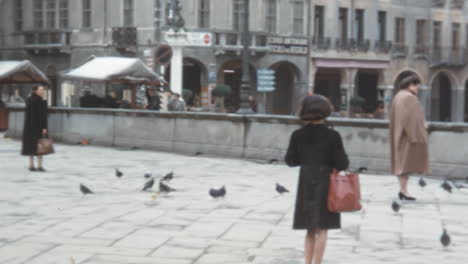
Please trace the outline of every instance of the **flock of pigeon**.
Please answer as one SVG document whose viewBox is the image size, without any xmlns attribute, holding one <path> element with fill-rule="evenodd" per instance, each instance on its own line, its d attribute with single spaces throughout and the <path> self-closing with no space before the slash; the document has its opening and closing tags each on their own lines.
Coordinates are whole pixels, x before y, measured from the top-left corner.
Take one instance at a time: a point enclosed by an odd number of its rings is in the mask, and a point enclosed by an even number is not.
<svg viewBox="0 0 468 264">
<path fill-rule="evenodd" d="M 177 190 L 172 188 L 167 183 L 174 178 L 174 173 L 170 172 L 163 177 L 159 182 L 159 189 L 153 197 L 155 199 L 161 193 L 167 193 L 174 192 Z M 227 192 L 225 186 L 224 186 L 219 189 L 212 189 L 214 188 L 209 189 L 208 194 L 215 199 L 222 198 L 226 196 Z M 147 191 L 152 189 L 155 183 L 155 178 L 149 173 L 144 174 L 144 178 L 149 179 L 145 182 L 143 186 L 142 191 Z M 83 184 L 80 184 L 80 190 L 83 195 L 94 194 L 92 190 Z M 276 191 L 280 194 L 290 192 L 285 187 L 277 183 L 276 184 Z M 120 178 L 124 175 L 123 172 L 118 169 L 115 169 L 115 177 Z"/>
<path fill-rule="evenodd" d="M 444 228 L 441 236 L 440 239 L 441 244 L 445 247 L 447 247 L 450 245 L 451 241 L 450 235 L 448 233 L 446 228 Z M 449 193 L 452 193 L 452 185 L 448 182 L 449 181 L 445 178 L 440 187 L 444 190 Z M 392 206 L 391 204 L 392 210 L 396 213 L 398 213 L 401 208 L 401 206 L 397 201 L 393 201 Z M 422 178 L 420 178 L 418 182 L 419 186 L 422 188 L 426 187 L 427 185 L 426 181 Z M 466 188 L 466 186 L 464 185 L 457 184 L 456 182 L 452 182 L 455 187 L 455 188 L 460 189 Z M 468 178 L 466 180 L 468 183 Z"/>
<path fill-rule="evenodd" d="M 168 184 L 174 177 L 174 173 L 170 172 L 163 177 L 159 182 L 159 190 L 153 195 L 153 199 L 157 198 L 159 194 L 164 193 L 176 192 L 176 189 L 171 188 Z M 208 193 L 212 198 L 216 199 L 225 197 L 227 193 L 225 186 L 224 186 L 219 189 L 210 188 Z M 145 182 L 143 186 L 142 191 L 147 191 L 152 189 L 155 183 L 155 179 L 150 173 L 146 173 L 143 178 L 150 179 Z M 451 242 L 451 239 L 445 227 L 440 239 L 442 245 L 445 247 L 449 246 Z M 452 187 L 448 181 L 445 178 L 443 182 L 440 187 L 449 193 L 452 193 Z M 83 195 L 93 194 L 95 193 L 86 186 L 80 183 L 80 190 Z M 285 187 L 277 183 L 276 184 L 276 188 L 277 193 L 282 194 L 290 192 Z M 396 214 L 401 209 L 401 205 L 397 201 L 393 201 L 391 207 Z M 422 189 L 427 185 L 426 181 L 422 177 L 418 182 Z M 115 169 L 115 177 L 121 178 L 124 174 L 119 169 Z M 368 170 L 366 167 L 361 167 L 356 171 L 361 173 Z M 465 188 L 465 185 L 458 185 L 453 181 L 454 186 L 459 189 Z M 468 183 L 468 177 L 467 180 Z"/>
</svg>

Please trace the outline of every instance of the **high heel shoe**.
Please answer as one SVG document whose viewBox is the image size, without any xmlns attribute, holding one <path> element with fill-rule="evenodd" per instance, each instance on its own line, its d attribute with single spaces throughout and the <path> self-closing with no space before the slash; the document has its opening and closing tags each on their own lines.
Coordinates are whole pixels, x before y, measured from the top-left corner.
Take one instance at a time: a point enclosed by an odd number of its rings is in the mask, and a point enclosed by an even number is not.
<svg viewBox="0 0 468 264">
<path fill-rule="evenodd" d="M 399 192 L 398 195 L 400 200 L 402 200 L 415 201 L 416 199 L 416 198 L 409 196 L 407 196 L 401 192 Z"/>
</svg>

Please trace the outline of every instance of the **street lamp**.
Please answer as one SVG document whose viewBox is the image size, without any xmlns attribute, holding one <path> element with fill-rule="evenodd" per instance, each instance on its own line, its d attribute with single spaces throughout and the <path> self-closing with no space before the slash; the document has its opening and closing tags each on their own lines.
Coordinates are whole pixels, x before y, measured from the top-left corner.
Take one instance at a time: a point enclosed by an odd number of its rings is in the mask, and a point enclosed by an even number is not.
<svg viewBox="0 0 468 264">
<path fill-rule="evenodd" d="M 251 87 L 250 88 L 249 61 L 249 40 L 250 36 L 249 31 L 249 0 L 243 0 L 244 4 L 243 6 L 244 10 L 244 22 L 242 30 L 242 36 L 241 36 L 243 48 L 242 53 L 242 73 L 240 91 L 240 106 L 237 112 L 239 114 L 254 114 L 249 104 L 248 100 L 249 94 Z"/>
</svg>

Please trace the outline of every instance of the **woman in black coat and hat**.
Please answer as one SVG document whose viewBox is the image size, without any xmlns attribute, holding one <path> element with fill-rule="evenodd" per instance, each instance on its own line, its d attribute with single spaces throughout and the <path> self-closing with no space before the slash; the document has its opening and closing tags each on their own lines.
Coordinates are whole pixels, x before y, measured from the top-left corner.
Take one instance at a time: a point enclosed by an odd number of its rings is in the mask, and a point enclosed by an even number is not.
<svg viewBox="0 0 468 264">
<path fill-rule="evenodd" d="M 47 135 L 47 102 L 43 98 L 45 91 L 45 87 L 42 85 L 33 86 L 31 96 L 27 99 L 26 104 L 22 142 L 22 155 L 29 156 L 29 171 L 37 171 L 44 172 L 45 170 L 42 166 L 42 156 L 37 154 L 38 140 Z M 34 156 L 37 156 L 38 165 L 37 169 L 34 165 Z"/>
<path fill-rule="evenodd" d="M 348 158 L 345 152 L 340 134 L 324 124 L 325 118 L 329 116 L 332 111 L 332 106 L 327 99 L 319 95 L 312 95 L 305 98 L 302 103 L 300 114 L 300 119 L 306 123 L 303 127 L 293 132 L 285 158 L 286 163 L 290 166 L 300 166 L 300 172 L 296 202 L 293 228 L 307 230 L 305 242 L 305 264 L 311 264 L 313 259 L 315 264 L 320 264 L 325 250 L 328 230 L 341 228 L 340 214 L 330 212 L 327 207 L 327 203 L 330 180 L 329 176 L 333 169 L 346 170 L 349 164 Z"/>
</svg>

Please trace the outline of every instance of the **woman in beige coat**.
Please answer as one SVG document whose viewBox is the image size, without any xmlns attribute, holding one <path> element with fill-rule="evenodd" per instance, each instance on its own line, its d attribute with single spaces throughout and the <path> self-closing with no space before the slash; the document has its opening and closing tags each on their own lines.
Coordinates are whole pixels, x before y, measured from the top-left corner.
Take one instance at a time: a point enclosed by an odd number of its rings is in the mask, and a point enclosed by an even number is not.
<svg viewBox="0 0 468 264">
<path fill-rule="evenodd" d="M 428 139 L 425 116 L 423 109 L 417 98 L 419 86 L 421 82 L 419 78 L 415 76 L 409 76 L 402 80 L 401 89 L 396 95 L 393 101 L 390 118 L 391 163 L 393 173 L 399 177 L 400 187 L 399 198 L 402 200 L 417 200 L 408 193 L 407 186 L 410 174 L 422 174 L 430 172 L 429 171 Z"/>
</svg>

